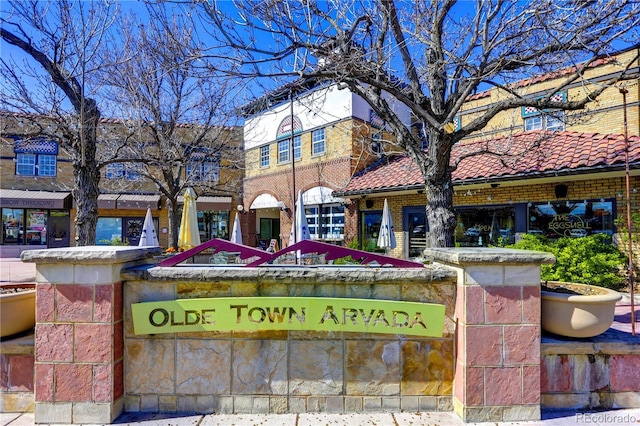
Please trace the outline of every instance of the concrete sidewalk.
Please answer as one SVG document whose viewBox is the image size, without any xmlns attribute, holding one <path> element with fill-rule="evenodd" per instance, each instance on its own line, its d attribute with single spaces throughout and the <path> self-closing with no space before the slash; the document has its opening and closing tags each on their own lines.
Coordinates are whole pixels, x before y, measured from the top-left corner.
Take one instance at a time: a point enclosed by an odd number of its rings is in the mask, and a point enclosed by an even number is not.
<svg viewBox="0 0 640 426">
<path fill-rule="evenodd" d="M 543 420 L 537 421 L 464 423 L 454 414 L 450 412 L 347 414 L 310 413 L 302 414 L 239 414 L 235 415 L 215 414 L 204 415 L 176 414 L 126 413 L 117 418 L 113 424 L 124 425 L 169 426 L 188 426 L 192 425 L 203 426 L 256 426 L 260 425 L 279 426 L 314 426 L 318 425 L 347 426 L 393 425 L 400 426 L 408 425 L 473 426 L 508 425 L 553 426 L 564 426 L 572 424 L 583 424 L 621 426 L 640 425 L 640 409 L 622 409 L 596 412 L 552 411 L 542 413 Z M 20 414 L 0 413 L 0 426 L 29 426 L 34 425 L 33 413 Z"/>
</svg>

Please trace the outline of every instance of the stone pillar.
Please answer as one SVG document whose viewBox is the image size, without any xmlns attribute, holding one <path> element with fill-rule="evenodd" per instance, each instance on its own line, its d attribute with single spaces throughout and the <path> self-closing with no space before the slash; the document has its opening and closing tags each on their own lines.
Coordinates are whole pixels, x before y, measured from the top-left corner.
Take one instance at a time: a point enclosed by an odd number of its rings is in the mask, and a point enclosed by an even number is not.
<svg viewBox="0 0 640 426">
<path fill-rule="evenodd" d="M 554 257 L 547 253 L 505 249 L 469 248 L 426 249 L 426 255 L 458 272 L 455 313 L 456 329 L 456 353 L 453 403 L 455 412 L 466 422 L 487 422 L 540 420 L 540 264 L 554 262 Z"/>
<path fill-rule="evenodd" d="M 96 424 L 111 423 L 123 410 L 123 311 L 122 298 L 123 292 L 120 272 L 123 267 L 130 267 L 160 252 L 160 248 L 92 246 L 26 251 L 22 253 L 22 261 L 36 263 L 37 274 L 36 282 L 35 375 L 35 423 Z"/>
</svg>

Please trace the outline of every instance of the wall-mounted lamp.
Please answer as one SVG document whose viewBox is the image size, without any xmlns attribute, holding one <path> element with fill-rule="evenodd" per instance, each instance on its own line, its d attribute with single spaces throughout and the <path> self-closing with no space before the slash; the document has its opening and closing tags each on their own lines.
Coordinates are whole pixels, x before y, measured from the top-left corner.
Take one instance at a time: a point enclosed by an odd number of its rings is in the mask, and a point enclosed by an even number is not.
<svg viewBox="0 0 640 426">
<path fill-rule="evenodd" d="M 366 200 L 365 203 L 366 208 L 372 208 L 374 204 L 373 200 Z"/>
<path fill-rule="evenodd" d="M 555 186 L 555 194 L 556 198 L 563 198 L 567 197 L 568 189 L 567 185 L 561 184 Z"/>
<path fill-rule="evenodd" d="M 471 196 L 472 194 L 471 190 L 469 190 L 471 189 L 467 190 L 466 194 L 467 196 Z"/>
<path fill-rule="evenodd" d="M 244 210 L 244 206 L 241 204 L 240 203 L 237 207 L 237 211 L 239 212 L 243 212 Z"/>
<path fill-rule="evenodd" d="M 492 183 L 490 186 L 495 189 L 495 188 L 499 187 L 500 184 L 496 183 Z"/>
<path fill-rule="evenodd" d="M 490 201 L 494 198 L 493 197 L 490 193 L 487 197 L 487 200 Z"/>
</svg>

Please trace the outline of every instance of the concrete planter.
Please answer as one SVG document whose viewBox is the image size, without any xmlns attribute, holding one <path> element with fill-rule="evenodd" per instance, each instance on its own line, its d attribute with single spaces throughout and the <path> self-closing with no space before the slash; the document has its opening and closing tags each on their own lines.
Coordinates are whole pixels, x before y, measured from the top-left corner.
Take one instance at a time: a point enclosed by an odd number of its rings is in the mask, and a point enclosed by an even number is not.
<svg viewBox="0 0 640 426">
<path fill-rule="evenodd" d="M 8 336 L 26 331 L 34 327 L 35 323 L 35 307 L 36 295 L 35 284 L 10 284 L 2 286 L 3 293 L 0 296 L 0 337 Z M 8 289 L 30 289 L 28 290 L 22 290 L 15 292 L 3 292 Z"/>
<path fill-rule="evenodd" d="M 606 288 L 576 283 L 542 282 L 549 287 L 562 287 L 567 293 L 542 290 L 541 295 L 541 325 L 544 330 L 562 336 L 581 338 L 593 337 L 602 333 L 609 329 L 614 319 L 615 305 L 623 297 L 618 292 Z M 569 294 L 570 290 L 580 294 Z"/>
</svg>

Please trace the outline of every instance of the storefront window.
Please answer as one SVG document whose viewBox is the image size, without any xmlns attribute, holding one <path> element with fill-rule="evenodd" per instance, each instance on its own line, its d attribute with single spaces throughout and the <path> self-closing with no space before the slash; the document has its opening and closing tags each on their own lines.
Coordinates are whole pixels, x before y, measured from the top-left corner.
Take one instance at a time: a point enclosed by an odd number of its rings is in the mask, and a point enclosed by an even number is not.
<svg viewBox="0 0 640 426">
<path fill-rule="evenodd" d="M 24 224 L 24 209 L 2 208 L 3 234 L 3 243 L 23 244 Z"/>
<path fill-rule="evenodd" d="M 569 237 L 583 237 L 591 234 L 602 233 L 613 236 L 614 228 L 614 200 L 592 200 L 540 203 L 530 203 L 528 211 L 528 233 L 546 236 L 550 238 Z"/>
<path fill-rule="evenodd" d="M 26 226 L 25 243 L 31 245 L 47 245 L 47 231 L 46 227 L 47 217 L 47 212 L 42 210 L 27 209 L 26 218 Z"/>
<path fill-rule="evenodd" d="M 122 242 L 122 218 L 115 218 L 99 217 L 96 228 L 96 245 L 109 245 L 118 243 L 118 241 Z"/>
<path fill-rule="evenodd" d="M 382 219 L 382 210 L 378 211 L 366 211 L 362 212 L 361 221 L 360 237 L 362 250 L 373 252 L 385 252 L 377 246 L 377 241 Z"/>
<path fill-rule="evenodd" d="M 319 206 L 305 206 L 305 212 L 310 234 L 312 239 L 320 239 L 325 240 L 340 241 L 344 239 L 344 225 L 345 219 L 344 210 L 344 206 L 338 204 L 333 205 Z"/>
<path fill-rule="evenodd" d="M 498 206 L 488 206 L 486 207 L 463 208 L 457 209 L 457 224 L 455 234 L 456 245 L 464 247 L 509 244 L 515 243 L 514 223 L 515 219 L 515 209 L 511 206 L 504 207 Z"/>
<path fill-rule="evenodd" d="M 225 239 L 229 239 L 229 230 L 228 226 L 229 220 L 229 211 L 198 211 L 197 215 L 198 217 L 198 224 L 201 242 L 205 242 L 214 238 Z"/>
</svg>

